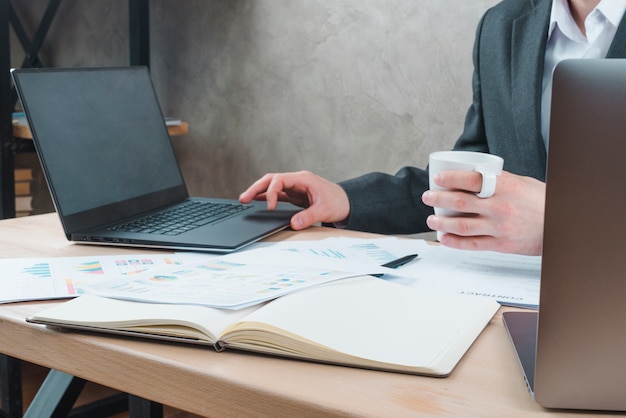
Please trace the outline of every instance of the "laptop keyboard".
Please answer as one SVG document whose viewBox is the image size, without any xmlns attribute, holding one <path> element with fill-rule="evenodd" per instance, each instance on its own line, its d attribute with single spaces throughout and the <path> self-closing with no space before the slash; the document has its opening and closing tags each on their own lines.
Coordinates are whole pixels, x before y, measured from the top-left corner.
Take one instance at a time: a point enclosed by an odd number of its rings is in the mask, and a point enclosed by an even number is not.
<svg viewBox="0 0 626 418">
<path fill-rule="evenodd" d="M 241 212 L 253 206 L 234 203 L 220 203 L 193 201 L 189 201 L 164 211 L 146 216 L 123 224 L 108 228 L 108 230 L 113 231 L 133 232 L 166 235 L 177 235 L 217 221 Z"/>
</svg>

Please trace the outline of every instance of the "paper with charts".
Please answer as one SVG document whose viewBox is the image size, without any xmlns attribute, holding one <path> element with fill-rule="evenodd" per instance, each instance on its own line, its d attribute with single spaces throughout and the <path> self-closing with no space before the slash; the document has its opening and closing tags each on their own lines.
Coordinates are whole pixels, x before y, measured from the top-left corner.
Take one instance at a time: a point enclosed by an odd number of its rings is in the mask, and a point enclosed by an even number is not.
<svg viewBox="0 0 626 418">
<path fill-rule="evenodd" d="M 173 254 L 126 254 L 124 255 L 68 257 L 34 258 L 0 259 L 0 303 L 14 302 L 32 300 L 54 299 L 76 297 L 83 293 L 83 287 L 103 280 L 126 278 L 142 273 L 151 268 L 161 266 L 182 264 L 181 258 Z"/>
<path fill-rule="evenodd" d="M 106 297 L 155 303 L 190 304 L 226 309 L 239 309 L 261 303 L 298 290 L 345 278 L 368 274 L 382 273 L 384 269 L 374 264 L 363 266 L 328 260 L 324 262 L 298 254 L 289 254 L 271 249 L 258 249 L 210 259 L 205 261 L 181 266 L 165 267 L 151 270 L 143 274 L 118 280 L 102 282 L 87 287 L 86 292 Z"/>
<path fill-rule="evenodd" d="M 342 237 L 313 241 L 286 241 L 273 244 L 273 248 L 326 258 L 347 259 L 364 263 L 374 261 L 381 264 L 402 256 L 413 253 L 420 254 L 418 259 L 397 269 L 385 272 L 383 277 L 387 280 L 426 291 L 472 295 L 492 298 L 498 301 L 501 305 L 537 309 L 539 304 L 539 291 L 541 267 L 541 257 L 499 253 L 486 251 L 469 251 L 457 250 L 441 245 L 429 245 L 426 241 L 419 239 L 400 239 L 396 238 L 358 239 Z"/>
</svg>

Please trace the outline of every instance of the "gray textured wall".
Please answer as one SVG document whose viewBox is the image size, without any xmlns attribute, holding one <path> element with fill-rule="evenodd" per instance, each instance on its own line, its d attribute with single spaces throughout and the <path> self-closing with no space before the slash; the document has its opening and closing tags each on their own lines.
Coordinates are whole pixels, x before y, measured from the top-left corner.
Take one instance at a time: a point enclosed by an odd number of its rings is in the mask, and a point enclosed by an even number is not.
<svg viewBox="0 0 626 418">
<path fill-rule="evenodd" d="M 191 132 L 173 141 L 192 194 L 234 197 L 254 179 L 266 172 L 309 169 L 337 182 L 372 170 L 393 172 L 405 165 L 425 166 L 429 151 L 450 148 L 459 134 L 471 96 L 471 51 L 476 25 L 483 12 L 497 0 L 330 0 L 308 1 L 284 0 L 151 0 L 151 71 L 164 113 L 188 120 Z M 93 66 L 126 65 L 128 61 L 128 30 L 127 1 L 64 0 L 40 56 L 46 66 Z M 48 0 L 21 0 L 12 2 L 28 30 L 33 33 Z M 12 53 L 12 65 L 19 66 L 23 57 L 16 40 Z"/>
</svg>

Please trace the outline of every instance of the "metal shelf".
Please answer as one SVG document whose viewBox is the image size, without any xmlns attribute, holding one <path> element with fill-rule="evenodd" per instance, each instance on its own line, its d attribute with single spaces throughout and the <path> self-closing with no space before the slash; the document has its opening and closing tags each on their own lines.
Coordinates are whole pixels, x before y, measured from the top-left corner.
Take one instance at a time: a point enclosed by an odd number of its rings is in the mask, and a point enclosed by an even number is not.
<svg viewBox="0 0 626 418">
<path fill-rule="evenodd" d="M 49 0 L 46 9 L 33 38 L 29 38 L 12 6 L 11 0 L 0 0 L 0 219 L 15 217 L 14 164 L 14 158 L 20 143 L 13 137 L 12 114 L 17 98 L 10 79 L 10 54 L 11 42 L 10 31 L 12 27 L 24 51 L 25 57 L 21 67 L 42 67 L 43 64 L 38 57 L 39 51 L 56 14 L 62 0 Z M 149 66 L 150 60 L 149 21 L 149 0 L 128 0 L 129 26 L 129 65 L 142 65 Z"/>
</svg>

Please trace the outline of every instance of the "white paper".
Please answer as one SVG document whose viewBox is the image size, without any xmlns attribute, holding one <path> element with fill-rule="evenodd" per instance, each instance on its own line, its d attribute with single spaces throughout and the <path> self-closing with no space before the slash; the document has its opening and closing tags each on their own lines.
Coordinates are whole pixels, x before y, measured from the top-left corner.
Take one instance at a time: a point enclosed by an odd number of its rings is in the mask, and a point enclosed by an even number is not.
<svg viewBox="0 0 626 418">
<path fill-rule="evenodd" d="M 431 245 L 427 244 L 424 240 L 402 239 L 391 237 L 368 239 L 340 237 L 333 237 L 322 240 L 308 241 L 285 241 L 273 243 L 262 243 L 266 247 L 270 245 L 272 249 L 287 251 L 291 254 L 295 253 L 317 257 L 320 260 L 327 259 L 348 261 L 358 263 L 365 263 L 377 265 L 381 265 L 411 254 L 417 254 L 421 257 L 430 250 Z"/>
<path fill-rule="evenodd" d="M 254 244 L 247 250 L 220 257 L 213 254 L 189 252 L 181 252 L 174 254 L 124 254 L 117 256 L 102 256 L 4 259 L 0 260 L 0 303 L 28 300 L 50 299 L 74 297 L 84 293 L 84 287 L 101 281 L 105 283 L 129 281 L 136 274 L 167 265 L 181 266 L 207 262 L 223 257 L 228 257 L 233 261 L 255 264 L 273 265 L 277 267 L 300 266 L 312 266 L 357 274 L 384 274 L 383 278 L 411 287 L 449 293 L 472 294 L 491 297 L 504 305 L 537 308 L 539 301 L 539 289 L 541 258 L 488 252 L 463 251 L 432 245 L 421 239 L 402 239 L 391 237 L 369 239 L 341 237 L 310 241 L 287 241 Z M 419 258 L 397 269 L 385 269 L 379 265 L 416 252 Z"/>
<path fill-rule="evenodd" d="M 416 263 L 412 263 L 396 271 L 396 277 L 390 279 L 414 288 L 434 291 L 491 297 L 503 305 L 523 307 L 536 309 L 539 304 L 539 292 L 541 269 L 541 256 L 528 256 L 480 251 L 466 251 L 453 249 L 443 246 L 434 246 L 430 252 Z"/>
<path fill-rule="evenodd" d="M 386 270 L 373 264 L 359 264 L 344 260 L 319 260 L 315 257 L 296 253 L 290 253 L 269 247 L 212 258 L 204 262 L 151 270 L 131 278 L 102 282 L 85 288 L 86 292 L 106 297 L 147 302 L 178 304 L 190 304 L 227 309 L 239 309 L 263 302 L 309 287 L 345 278 L 370 274 L 382 274 Z"/>
</svg>

